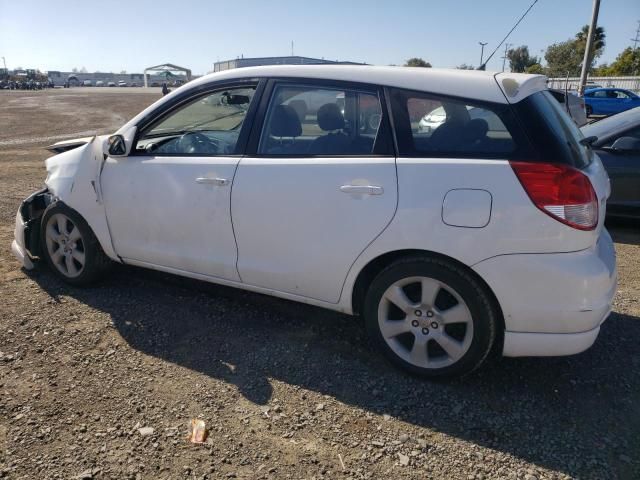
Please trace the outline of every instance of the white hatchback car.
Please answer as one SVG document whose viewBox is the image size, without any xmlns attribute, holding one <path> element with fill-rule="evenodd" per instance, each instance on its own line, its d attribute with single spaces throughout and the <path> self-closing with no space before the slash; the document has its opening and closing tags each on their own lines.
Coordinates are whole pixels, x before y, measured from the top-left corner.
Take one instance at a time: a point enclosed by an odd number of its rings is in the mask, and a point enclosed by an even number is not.
<svg viewBox="0 0 640 480">
<path fill-rule="evenodd" d="M 603 224 L 610 183 L 601 163 L 559 103 L 547 92 L 545 76 L 471 71 L 358 66 L 279 66 L 236 69 L 204 76 L 157 101 L 112 135 L 62 142 L 51 147 L 58 154 L 48 159 L 46 187 L 24 201 L 17 215 L 13 251 L 27 269 L 43 258 L 55 273 L 70 284 L 83 285 L 98 279 L 112 261 L 140 266 L 286 298 L 351 314 L 362 314 L 374 344 L 392 361 L 411 372 L 426 376 L 462 375 L 479 366 L 493 349 L 507 356 L 573 355 L 591 346 L 610 310 L 617 283 L 613 243 Z M 419 128 L 419 120 L 438 107 L 446 113 L 444 121 L 428 133 Z"/>
</svg>

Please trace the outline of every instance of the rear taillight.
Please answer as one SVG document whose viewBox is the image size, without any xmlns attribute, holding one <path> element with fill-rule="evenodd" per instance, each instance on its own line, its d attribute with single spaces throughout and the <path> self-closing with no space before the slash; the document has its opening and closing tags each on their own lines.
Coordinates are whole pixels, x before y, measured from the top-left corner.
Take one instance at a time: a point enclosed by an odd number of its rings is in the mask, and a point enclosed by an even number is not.
<svg viewBox="0 0 640 480">
<path fill-rule="evenodd" d="M 597 226 L 598 218 L 598 208 L 597 197 L 588 177 L 577 169 L 560 164 L 540 163 L 510 162 L 515 173 L 528 195 L 538 208 L 555 219 L 571 227 L 582 230 L 592 230 Z"/>
</svg>

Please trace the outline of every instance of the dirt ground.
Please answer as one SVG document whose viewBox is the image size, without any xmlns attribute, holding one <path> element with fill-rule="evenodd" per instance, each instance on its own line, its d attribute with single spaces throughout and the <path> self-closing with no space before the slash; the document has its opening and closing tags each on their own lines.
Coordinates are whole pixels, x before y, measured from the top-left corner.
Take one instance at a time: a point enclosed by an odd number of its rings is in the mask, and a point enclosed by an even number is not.
<svg viewBox="0 0 640 480">
<path fill-rule="evenodd" d="M 44 146 L 61 139 L 112 131 L 158 97 L 157 92 L 72 89 L 30 92 L 0 92 L 0 477 L 15 479 L 87 479 L 250 478 L 297 479 L 343 478 L 562 479 L 636 479 L 640 477 L 640 231 L 638 224 L 612 224 L 618 255 L 620 281 L 614 311 L 593 348 L 575 357 L 546 359 L 496 359 L 468 378 L 446 382 L 427 382 L 400 373 L 371 351 L 359 319 L 283 300 L 122 266 L 101 285 L 86 289 L 70 288 L 56 279 L 45 267 L 26 273 L 9 252 L 15 213 L 22 199 L 44 183 Z M 187 422 L 194 417 L 203 419 L 211 432 L 205 445 L 194 445 L 186 441 Z"/>
</svg>

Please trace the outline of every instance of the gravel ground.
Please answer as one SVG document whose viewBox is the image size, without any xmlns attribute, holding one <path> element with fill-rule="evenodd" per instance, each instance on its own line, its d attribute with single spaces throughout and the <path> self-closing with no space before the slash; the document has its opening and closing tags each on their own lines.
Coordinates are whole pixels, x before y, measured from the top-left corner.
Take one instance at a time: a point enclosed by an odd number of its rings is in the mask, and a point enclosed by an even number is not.
<svg viewBox="0 0 640 480">
<path fill-rule="evenodd" d="M 101 286 L 79 290 L 61 283 L 45 268 L 24 272 L 9 253 L 15 213 L 23 197 L 42 185 L 45 176 L 42 145 L 88 132 L 107 133 L 157 98 L 157 94 L 70 90 L 0 93 L 0 478 L 25 479 L 311 478 L 594 479 L 640 479 L 640 259 L 640 229 L 637 224 L 612 224 L 619 260 L 620 287 L 612 314 L 593 348 L 575 357 L 551 359 L 494 359 L 480 371 L 462 380 L 429 383 L 400 373 L 371 351 L 359 319 L 278 299 L 128 267 L 118 267 Z M 187 424 L 192 417 L 205 420 L 210 434 L 200 446 L 187 442 Z"/>
</svg>

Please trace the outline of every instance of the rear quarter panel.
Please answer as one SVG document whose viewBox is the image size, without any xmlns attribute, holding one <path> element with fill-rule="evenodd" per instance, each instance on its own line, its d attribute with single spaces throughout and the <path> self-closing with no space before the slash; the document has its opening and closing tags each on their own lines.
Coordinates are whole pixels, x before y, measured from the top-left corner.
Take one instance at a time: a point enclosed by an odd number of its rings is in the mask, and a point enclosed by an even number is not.
<svg viewBox="0 0 640 480">
<path fill-rule="evenodd" d="M 347 277 L 340 304 L 348 311 L 351 305 L 351 292 L 358 273 L 372 260 L 385 253 L 406 249 L 414 249 L 438 253 L 452 258 L 470 267 L 493 256 L 520 253 L 552 253 L 578 251 L 589 248 L 597 242 L 598 230 L 582 231 L 571 228 L 553 219 L 535 207 L 519 182 L 508 161 L 504 160 L 399 158 L 397 162 L 399 201 L 396 215 L 388 227 L 356 260 Z M 458 227 L 445 224 L 442 218 L 442 208 L 445 195 L 452 189 L 480 189 L 491 193 L 492 201 L 490 218 L 486 226 L 479 228 Z"/>
</svg>

